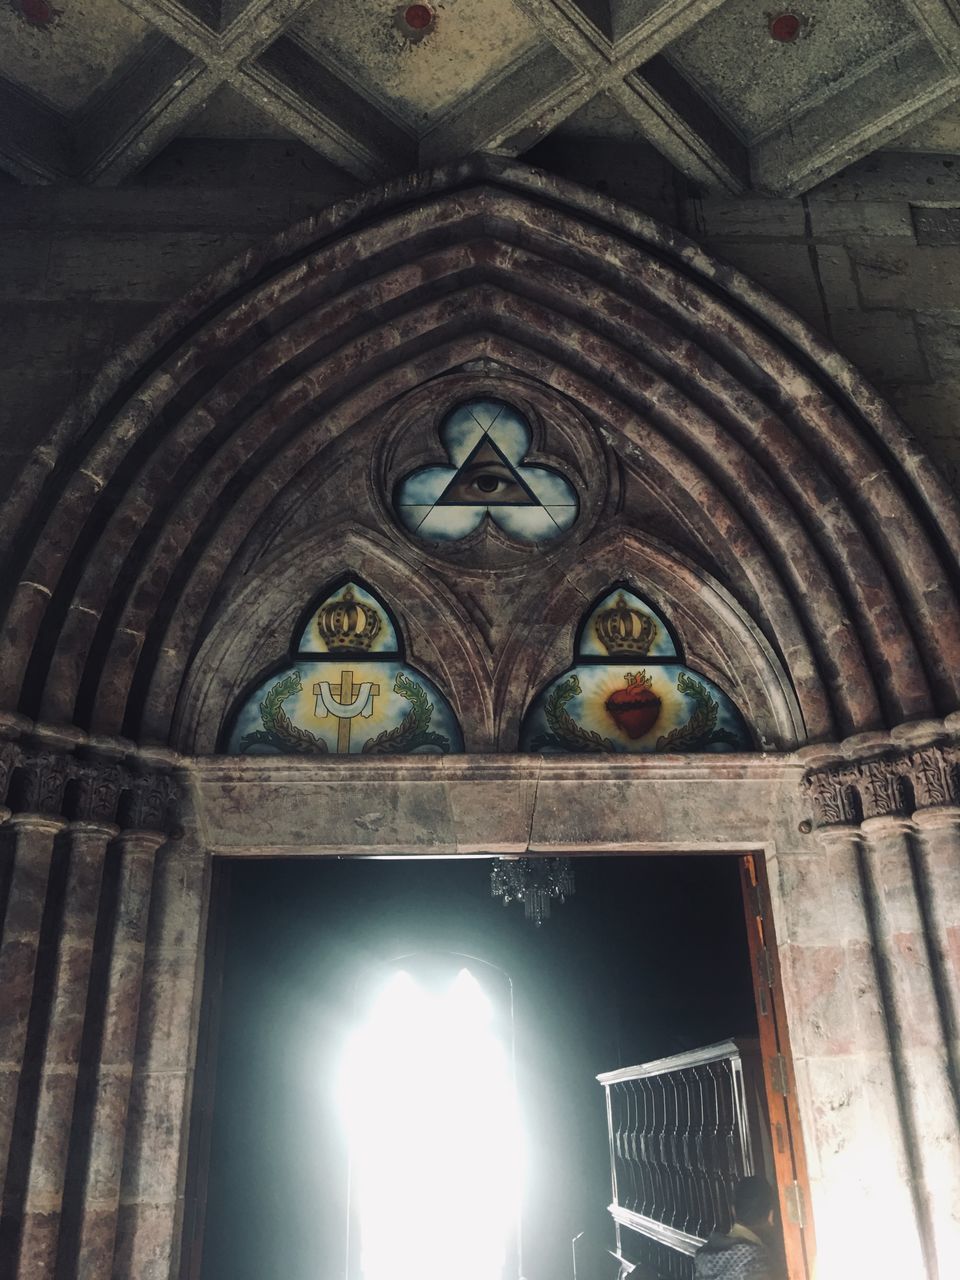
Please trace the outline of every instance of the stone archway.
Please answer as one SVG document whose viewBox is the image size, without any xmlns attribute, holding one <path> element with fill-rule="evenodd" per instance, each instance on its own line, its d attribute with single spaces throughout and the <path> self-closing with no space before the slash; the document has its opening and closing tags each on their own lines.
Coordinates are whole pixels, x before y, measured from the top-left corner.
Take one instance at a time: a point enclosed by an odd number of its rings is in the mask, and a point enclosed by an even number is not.
<svg viewBox="0 0 960 1280">
<path fill-rule="evenodd" d="M 953 1211 L 960 1179 L 955 1102 L 959 901 L 950 881 L 958 844 L 956 710 L 960 704 L 960 509 L 923 455 L 859 375 L 772 299 L 677 235 L 603 199 L 522 168 L 488 162 L 423 175 L 332 207 L 206 281 L 148 328 L 58 425 L 5 513 L 2 673 L 10 883 L 1 963 L 11 994 L 0 1154 L 9 1155 L 5 1223 L 10 1276 L 69 1275 L 168 1280 L 176 1267 L 210 853 L 611 849 L 734 849 L 765 854 L 770 873 L 825 1278 L 843 1273 L 847 1232 L 858 1238 L 858 1265 L 880 1274 L 947 1274 L 960 1253 Z M 291 589 L 306 564 L 318 583 L 353 568 L 399 605 L 410 655 L 449 692 L 473 755 L 443 761 L 225 760 L 211 757 L 232 690 L 253 672 L 304 600 Z M 689 652 L 736 695 L 768 755 L 547 760 L 512 756 L 521 712 L 543 677 L 564 667 L 581 607 L 606 581 L 639 576 L 681 629 Z M 471 388 L 497 385 L 551 429 L 533 448 L 562 461 L 579 488 L 581 517 L 570 534 L 535 557 L 487 533 L 452 557 L 411 543 L 390 512 L 392 484 L 414 455 L 410 424 Z M 851 1228 L 852 1199 L 879 1196 L 898 1245 L 870 1241 L 874 1210 Z M 808 831 L 811 800 L 824 843 Z"/>
</svg>

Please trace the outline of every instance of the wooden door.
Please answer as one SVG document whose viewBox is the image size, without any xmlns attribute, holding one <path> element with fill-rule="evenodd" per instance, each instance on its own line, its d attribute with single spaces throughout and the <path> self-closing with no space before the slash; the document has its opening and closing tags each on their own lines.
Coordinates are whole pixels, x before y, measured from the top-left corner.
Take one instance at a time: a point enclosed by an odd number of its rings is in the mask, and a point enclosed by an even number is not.
<svg viewBox="0 0 960 1280">
<path fill-rule="evenodd" d="M 749 945 L 774 1162 L 789 1280 L 811 1280 L 814 1273 L 815 1243 L 806 1164 L 799 1119 L 795 1080 L 784 1004 L 779 961 L 764 858 L 751 854 L 739 858 L 748 941 Z"/>
</svg>

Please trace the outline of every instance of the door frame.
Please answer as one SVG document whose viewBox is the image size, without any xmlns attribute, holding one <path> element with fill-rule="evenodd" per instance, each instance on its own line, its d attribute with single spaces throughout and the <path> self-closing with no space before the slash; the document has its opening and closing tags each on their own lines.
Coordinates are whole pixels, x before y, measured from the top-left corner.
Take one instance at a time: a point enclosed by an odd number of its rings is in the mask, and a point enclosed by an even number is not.
<svg viewBox="0 0 960 1280">
<path fill-rule="evenodd" d="M 777 1163 L 782 1218 L 788 1224 L 794 1203 L 804 1205 L 805 1223 L 789 1233 L 790 1280 L 807 1280 L 813 1255 L 811 1202 L 796 1089 L 786 1110 L 776 1086 L 783 1056 L 790 1081 L 794 1073 L 787 1032 L 789 1001 L 776 955 L 775 908 L 766 867 L 784 853 L 798 827 L 798 796 L 804 766 L 795 758 L 719 755 L 711 757 L 562 758 L 485 756 L 315 760 L 259 757 L 212 757 L 193 761 L 192 795 L 197 834 L 212 862 L 205 963 L 209 971 L 203 983 L 196 1051 L 197 1080 L 192 1107 L 180 1270 L 181 1280 L 198 1280 L 215 1060 L 218 997 L 215 990 L 222 978 L 223 894 L 216 891 L 218 862 L 246 857 L 401 856 L 620 856 L 717 854 L 739 857 L 751 960 L 758 975 L 751 921 L 752 906 L 762 899 L 767 941 L 773 950 L 766 1001 L 768 1008 L 764 1071 L 772 1123 L 781 1125 L 794 1158 L 785 1184 Z M 754 984 L 762 1041 L 761 991 Z M 748 867 L 763 890 L 748 886 Z"/>
</svg>

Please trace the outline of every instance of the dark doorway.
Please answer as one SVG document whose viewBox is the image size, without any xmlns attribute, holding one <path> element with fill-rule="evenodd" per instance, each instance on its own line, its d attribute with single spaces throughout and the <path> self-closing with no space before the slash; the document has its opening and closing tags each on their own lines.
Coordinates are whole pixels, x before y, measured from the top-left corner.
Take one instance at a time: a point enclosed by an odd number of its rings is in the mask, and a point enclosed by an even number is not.
<svg viewBox="0 0 960 1280">
<path fill-rule="evenodd" d="M 205 1211 L 196 1216 L 189 1256 L 200 1280 L 338 1280 L 342 1276 L 346 1209 L 346 1152 L 333 1083 L 346 1035 L 356 1019 L 356 982 L 365 969 L 405 952 L 442 949 L 473 954 L 509 971 L 516 987 L 519 1084 L 530 1153 L 524 1232 L 526 1280 L 560 1280 L 571 1274 L 571 1238 L 583 1230 L 581 1278 L 609 1274 L 603 1258 L 614 1237 L 606 1210 L 610 1189 L 606 1118 L 597 1073 L 737 1036 L 756 1036 L 757 1026 L 737 858 L 610 856 L 575 860 L 576 891 L 538 931 L 524 920 L 521 907 L 491 899 L 489 859 L 247 860 L 219 864 L 207 988 L 207 1078 L 198 1082 L 198 1130 L 207 1130 L 209 1161 L 198 1180 Z"/>
</svg>

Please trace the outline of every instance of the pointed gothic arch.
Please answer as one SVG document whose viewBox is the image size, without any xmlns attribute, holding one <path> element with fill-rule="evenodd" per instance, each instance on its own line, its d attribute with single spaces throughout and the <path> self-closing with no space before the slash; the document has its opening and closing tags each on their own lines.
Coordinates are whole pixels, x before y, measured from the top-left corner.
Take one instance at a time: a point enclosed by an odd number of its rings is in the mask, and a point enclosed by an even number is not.
<svg viewBox="0 0 960 1280">
<path fill-rule="evenodd" d="M 601 197 L 515 165 L 483 160 L 415 177 L 338 204 L 233 261 L 164 313 L 109 365 L 37 452 L 2 514 L 0 813 L 13 855 L 7 898 L 37 926 L 0 941 L 0 963 L 35 965 L 47 872 L 62 827 L 72 864 L 100 870 L 115 838 L 121 870 L 114 915 L 96 920 L 96 893 L 66 886 L 62 926 L 88 950 L 111 929 L 118 963 L 97 974 L 96 1009 L 142 1008 L 138 1019 L 114 1018 L 113 1059 L 84 1065 L 107 1088 L 78 1099 L 58 1084 L 81 1050 L 87 979 L 59 971 L 15 986 L 8 1077 L 26 1059 L 26 1029 L 53 1021 L 37 1072 L 51 1084 L 23 1103 L 17 1124 L 67 1136 L 52 1172 L 30 1148 L 10 1198 L 23 1274 L 44 1249 L 125 1280 L 176 1276 L 184 1222 L 183 1175 L 212 855 L 720 851 L 769 858 L 805 1139 L 818 1154 L 814 1191 L 825 1276 L 844 1275 L 844 1245 L 854 1235 L 866 1270 L 952 1274 L 959 1258 L 960 1137 L 950 1099 L 960 1062 L 949 1028 L 960 1020 L 959 905 L 937 887 L 952 876 L 960 846 L 960 506 L 881 399 L 838 354 L 764 292 L 678 235 Z M 408 659 L 446 692 L 476 756 L 393 761 L 223 758 L 213 754 L 235 693 L 282 648 L 310 589 L 353 571 L 401 612 Z M 677 625 L 688 659 L 734 696 L 766 751 L 720 757 L 545 758 L 514 755 L 522 713 L 536 689 L 566 666 L 582 610 L 609 582 L 630 581 Z M 486 522 L 456 546 L 414 545 L 390 505 L 396 479 L 442 459 L 436 425 L 452 403 L 478 391 L 504 396 L 532 422 L 530 463 L 562 474 L 577 492 L 577 519 L 548 545 L 522 546 Z M 68 1157 L 93 1172 L 50 1212 L 30 1209 L 30 1187 L 64 1186 Z M 852 1101 L 835 1082 L 850 1072 L 861 1092 L 836 1156 L 836 1118 Z M 866 1220 L 852 1229 L 859 1205 L 880 1204 L 895 1248 Z M 11 1108 L 0 1108 L 0 1158 L 14 1139 Z M 852 992 L 873 1011 L 865 1030 Z"/>
<path fill-rule="evenodd" d="M 952 709 L 960 702 L 960 616 L 956 592 L 960 515 L 933 468 L 868 386 L 800 322 L 734 272 L 647 219 L 562 183 L 511 165 L 451 169 L 340 204 L 231 264 L 155 322 L 67 415 L 33 463 L 5 517 L 10 572 L 3 606 L 5 654 L 0 701 L 35 719 L 166 744 L 184 677 L 211 624 L 209 605 L 241 545 L 311 458 L 336 464 L 360 426 L 410 388 L 476 360 L 491 360 L 545 383 L 589 417 L 625 466 L 643 470 L 714 553 L 790 674 L 811 740 L 861 732 Z"/>
</svg>

